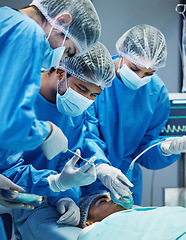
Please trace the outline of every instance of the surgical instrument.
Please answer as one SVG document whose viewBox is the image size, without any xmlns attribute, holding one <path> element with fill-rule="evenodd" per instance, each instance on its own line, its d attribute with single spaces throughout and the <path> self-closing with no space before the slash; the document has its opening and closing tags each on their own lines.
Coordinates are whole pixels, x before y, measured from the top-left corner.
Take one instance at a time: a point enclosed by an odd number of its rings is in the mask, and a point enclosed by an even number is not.
<svg viewBox="0 0 186 240">
<path fill-rule="evenodd" d="M 82 157 L 80 155 L 73 151 L 69 149 L 67 149 L 67 151 L 78 157 L 84 161 L 91 165 L 93 165 L 93 164 L 89 162 L 89 161 Z"/>
</svg>

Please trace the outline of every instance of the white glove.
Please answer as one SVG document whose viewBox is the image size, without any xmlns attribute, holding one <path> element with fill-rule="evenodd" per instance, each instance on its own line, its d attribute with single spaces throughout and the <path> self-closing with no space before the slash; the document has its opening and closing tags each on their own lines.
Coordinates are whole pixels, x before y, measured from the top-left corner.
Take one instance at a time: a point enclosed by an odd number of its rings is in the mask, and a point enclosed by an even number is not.
<svg viewBox="0 0 186 240">
<path fill-rule="evenodd" d="M 120 198 L 119 194 L 122 196 L 128 196 L 129 194 L 129 188 L 123 183 L 125 183 L 130 186 L 133 187 L 133 185 L 124 174 L 120 170 L 116 168 L 103 163 L 97 166 L 96 165 L 97 176 L 100 181 L 112 192 L 114 196 L 118 199 Z"/>
<path fill-rule="evenodd" d="M 162 152 L 163 155 L 168 156 L 169 156 L 173 154 L 179 154 L 185 152 L 186 152 L 186 136 L 182 136 L 184 137 L 177 137 L 169 138 L 164 142 L 161 144 L 160 148 Z"/>
<path fill-rule="evenodd" d="M 61 215 L 57 222 L 59 224 L 64 224 L 73 226 L 77 226 L 79 224 L 80 218 L 80 212 L 79 208 L 74 201 L 70 198 L 62 198 L 57 202 L 56 206 L 58 211 Z"/>
<path fill-rule="evenodd" d="M 15 190 L 19 192 L 24 192 L 24 189 L 12 182 L 12 181 L 1 174 L 0 175 L 0 188 L 5 189 L 11 190 Z M 0 205 L 1 205 L 7 208 L 15 208 L 30 209 L 34 209 L 34 207 L 28 204 L 18 203 L 10 202 L 4 199 L 0 199 Z M 2 198 L 1 195 L 0 198 Z"/>
<path fill-rule="evenodd" d="M 63 169 L 61 173 L 56 175 L 52 175 L 48 176 L 47 180 L 48 180 L 50 187 L 54 192 L 64 191 L 73 187 L 88 185 L 95 181 L 96 179 L 96 172 L 95 165 L 93 164 L 96 159 L 96 157 L 92 157 L 89 161 L 79 168 L 75 168 L 75 165 L 78 161 L 79 159 L 75 154 L 66 164 Z M 79 156 L 80 154 L 80 150 L 78 149 L 77 148 L 76 152 Z"/>
<path fill-rule="evenodd" d="M 66 152 L 68 148 L 68 141 L 67 139 L 60 128 L 59 128 L 54 124 L 50 122 L 47 122 L 50 124 L 51 128 L 51 132 L 44 142 L 41 145 L 42 150 L 45 156 L 48 160 L 50 160 L 55 157 L 55 156 L 61 152 Z"/>
</svg>

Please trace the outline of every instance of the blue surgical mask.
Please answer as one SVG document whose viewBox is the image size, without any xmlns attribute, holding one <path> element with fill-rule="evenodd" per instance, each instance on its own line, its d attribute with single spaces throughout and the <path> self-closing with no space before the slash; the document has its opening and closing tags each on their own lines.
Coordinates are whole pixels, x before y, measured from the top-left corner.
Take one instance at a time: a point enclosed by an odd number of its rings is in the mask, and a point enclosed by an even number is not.
<svg viewBox="0 0 186 240">
<path fill-rule="evenodd" d="M 66 35 L 65 35 L 62 45 L 62 46 L 55 49 L 53 49 L 49 46 L 47 50 L 45 51 L 44 58 L 42 64 L 42 68 L 47 69 L 51 69 L 49 68 L 58 66 L 61 59 L 64 53 L 65 49 L 64 43 L 66 39 Z M 46 39 L 47 43 L 48 41 L 48 40 L 51 34 L 53 27 L 51 27 L 48 37 Z"/>
<path fill-rule="evenodd" d="M 71 117 L 74 117 L 82 114 L 94 101 L 87 98 L 83 96 L 69 87 L 65 93 L 63 94 L 65 95 L 60 95 L 57 90 L 56 101 L 56 103 L 58 111 L 67 115 Z"/>
<path fill-rule="evenodd" d="M 137 90 L 138 89 L 146 84 L 151 81 L 152 76 L 149 76 L 141 78 L 135 73 L 125 64 L 121 67 L 123 68 L 119 68 L 117 72 L 118 72 L 121 78 L 121 79 L 125 85 L 129 88 L 133 90 Z"/>
</svg>

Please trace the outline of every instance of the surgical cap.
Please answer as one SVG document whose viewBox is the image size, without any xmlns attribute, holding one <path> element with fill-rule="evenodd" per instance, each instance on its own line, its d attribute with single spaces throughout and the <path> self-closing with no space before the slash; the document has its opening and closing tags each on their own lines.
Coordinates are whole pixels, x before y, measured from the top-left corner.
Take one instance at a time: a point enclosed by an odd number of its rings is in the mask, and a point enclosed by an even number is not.
<svg viewBox="0 0 186 240">
<path fill-rule="evenodd" d="M 98 192 L 93 194 L 88 195 L 84 197 L 81 197 L 79 201 L 80 214 L 80 218 L 79 227 L 84 228 L 86 226 L 86 222 L 88 217 L 88 214 L 90 206 L 94 199 L 100 196 L 110 195 L 108 194 L 110 193 L 104 190 L 102 190 Z"/>
<path fill-rule="evenodd" d="M 52 26 L 59 30 L 75 43 L 79 50 L 81 54 L 86 52 L 94 46 L 98 40 L 100 36 L 101 30 L 101 26 L 99 18 L 95 9 L 93 5 L 90 0 L 33 0 L 30 5 L 36 6 L 49 22 Z M 55 18 L 63 13 L 70 13 L 72 17 L 72 21 L 69 26 L 64 27 L 63 25 L 57 24 L 56 25 Z"/>
<path fill-rule="evenodd" d="M 130 61 L 139 66 L 149 68 L 156 70 L 158 68 L 164 67 L 166 63 L 167 50 L 166 47 L 166 42 L 163 34 L 156 28 L 148 25 L 142 24 L 143 25 L 138 25 L 130 29 L 122 35 L 116 43 L 116 49 L 119 54 L 123 57 L 128 59 Z"/>
<path fill-rule="evenodd" d="M 92 83 L 98 86 L 101 86 L 102 89 L 106 87 L 110 87 L 112 83 L 113 78 L 115 77 L 115 73 L 114 64 L 111 56 L 109 52 L 104 45 L 99 42 L 90 50 L 90 51 L 80 56 L 77 56 L 65 58 L 61 61 L 59 66 L 58 67 L 58 68 L 63 70 L 83 81 Z"/>
</svg>

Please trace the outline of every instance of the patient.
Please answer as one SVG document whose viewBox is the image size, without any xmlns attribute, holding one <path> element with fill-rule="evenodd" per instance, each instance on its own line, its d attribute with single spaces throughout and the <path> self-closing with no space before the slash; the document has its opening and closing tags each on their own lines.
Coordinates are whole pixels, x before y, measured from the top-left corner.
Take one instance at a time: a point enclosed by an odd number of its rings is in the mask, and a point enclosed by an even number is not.
<svg viewBox="0 0 186 240">
<path fill-rule="evenodd" d="M 87 240 L 95 239 L 108 240 L 115 239 L 119 240 L 124 238 L 127 239 L 144 240 L 148 239 L 155 240 L 177 239 L 184 240 L 186 239 L 186 208 L 182 207 L 140 207 L 134 206 L 129 209 L 127 209 L 113 202 L 110 197 L 108 192 L 100 192 L 87 196 L 80 200 L 80 208 L 81 214 L 80 227 L 84 228 L 79 235 L 78 239 L 82 240 L 86 239 Z"/>
<path fill-rule="evenodd" d="M 92 224 L 96 222 L 99 222 L 105 218 L 113 213 L 120 211 L 127 210 L 127 206 L 124 207 L 113 202 L 110 196 L 110 192 L 102 190 L 97 193 L 88 195 L 84 197 L 80 198 L 80 205 L 79 203 L 81 217 L 80 221 L 79 226 L 83 228 Z M 132 207 L 133 203 L 132 205 L 129 207 Z"/>
</svg>

